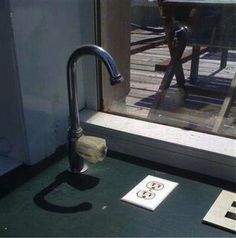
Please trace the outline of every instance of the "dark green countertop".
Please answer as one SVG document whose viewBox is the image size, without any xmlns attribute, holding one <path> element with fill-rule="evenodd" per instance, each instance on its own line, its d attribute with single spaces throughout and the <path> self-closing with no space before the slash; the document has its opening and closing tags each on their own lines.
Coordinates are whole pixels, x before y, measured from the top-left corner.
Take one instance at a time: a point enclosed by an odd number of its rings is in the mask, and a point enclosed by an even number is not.
<svg viewBox="0 0 236 238">
<path fill-rule="evenodd" d="M 170 170 L 169 174 L 167 169 L 158 164 L 142 162 L 136 165 L 133 159 L 116 159 L 107 157 L 104 162 L 96 165 L 91 165 L 88 171 L 83 176 L 70 176 L 66 171 L 68 164 L 67 159 L 61 159 L 36 173 L 28 172 L 30 176 L 22 182 L 18 181 L 17 185 L 12 186 L 12 181 L 8 181 L 10 189 L 6 183 L 9 176 L 1 182 L 0 217 L 0 236 L 68 236 L 110 237 L 150 236 L 154 237 L 163 236 L 182 236 L 186 237 L 197 236 L 220 237 L 235 236 L 231 233 L 202 223 L 202 219 L 223 188 L 218 180 L 207 184 L 198 179 L 191 179 L 187 172 L 183 178 L 177 170 Z M 174 190 L 160 205 L 154 212 L 143 209 L 121 201 L 119 199 L 148 175 L 152 175 L 180 183 Z M 21 176 L 25 177 L 25 172 Z"/>
</svg>

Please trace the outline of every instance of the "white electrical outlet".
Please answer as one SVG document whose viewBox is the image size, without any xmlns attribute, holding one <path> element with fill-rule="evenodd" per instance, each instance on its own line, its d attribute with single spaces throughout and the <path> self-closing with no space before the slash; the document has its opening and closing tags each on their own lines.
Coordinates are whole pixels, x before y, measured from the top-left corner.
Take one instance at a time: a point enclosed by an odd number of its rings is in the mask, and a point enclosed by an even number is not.
<svg viewBox="0 0 236 238">
<path fill-rule="evenodd" d="M 123 201 L 128 202 L 141 207 L 154 211 L 156 208 L 167 196 L 178 184 L 178 183 L 167 180 L 149 175 L 142 180 L 142 181 L 123 197 L 120 199 Z"/>
</svg>

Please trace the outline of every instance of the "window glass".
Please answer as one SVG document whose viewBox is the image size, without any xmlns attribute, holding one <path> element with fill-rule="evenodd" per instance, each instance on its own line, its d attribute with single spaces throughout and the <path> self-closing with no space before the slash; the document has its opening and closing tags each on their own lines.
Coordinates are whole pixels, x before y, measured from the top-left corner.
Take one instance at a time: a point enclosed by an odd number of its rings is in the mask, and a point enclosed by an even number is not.
<svg viewBox="0 0 236 238">
<path fill-rule="evenodd" d="M 236 137 L 236 106 L 235 95 L 236 79 L 235 75 L 236 69 L 235 33 L 236 29 L 236 4 L 229 0 L 221 1 L 211 0 L 207 1 L 194 0 L 190 1 L 182 0 L 165 0 L 159 1 L 151 0 L 132 0 L 130 5 L 131 11 L 129 26 L 130 41 L 129 45 L 130 51 L 125 52 L 130 55 L 130 63 L 126 66 L 130 71 L 130 78 L 125 78 L 128 82 L 125 95 L 114 100 L 107 110 L 109 112 L 171 126 L 234 138 Z M 185 38 L 177 31 L 181 31 L 181 26 L 188 26 L 186 46 L 182 55 L 182 60 L 171 68 L 172 63 L 169 48 L 170 46 L 172 54 L 172 60 L 183 45 Z M 173 75 L 168 78 L 166 74 L 174 68 Z M 183 74 L 180 73 L 183 67 Z"/>
</svg>

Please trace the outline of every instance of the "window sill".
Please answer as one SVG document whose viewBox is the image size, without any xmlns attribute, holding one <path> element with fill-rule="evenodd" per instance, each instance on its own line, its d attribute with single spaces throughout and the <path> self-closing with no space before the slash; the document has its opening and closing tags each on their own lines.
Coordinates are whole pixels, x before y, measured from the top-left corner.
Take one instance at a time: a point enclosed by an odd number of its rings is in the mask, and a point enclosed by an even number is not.
<svg viewBox="0 0 236 238">
<path fill-rule="evenodd" d="M 198 132 L 186 130 L 158 124 L 146 122 L 140 120 L 99 112 L 88 110 L 83 110 L 80 114 L 82 126 L 87 134 L 100 136 L 106 139 L 109 149 L 112 150 L 141 158 L 158 162 L 164 164 L 193 171 L 231 181 L 235 181 L 235 173 L 236 165 L 235 161 L 236 149 L 236 141 L 232 139 L 216 136 Z"/>
</svg>

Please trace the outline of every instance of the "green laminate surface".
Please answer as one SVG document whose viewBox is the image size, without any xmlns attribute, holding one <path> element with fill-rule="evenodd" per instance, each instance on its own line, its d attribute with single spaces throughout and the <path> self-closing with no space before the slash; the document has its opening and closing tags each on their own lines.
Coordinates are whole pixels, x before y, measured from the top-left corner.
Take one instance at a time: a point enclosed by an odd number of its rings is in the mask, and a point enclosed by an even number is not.
<svg viewBox="0 0 236 238">
<path fill-rule="evenodd" d="M 182 236 L 186 237 L 195 236 L 200 237 L 204 236 L 219 237 L 235 236 L 231 233 L 202 223 L 202 219 L 221 191 L 220 185 L 211 185 L 184 177 L 179 176 L 158 170 L 158 166 L 152 168 L 152 166 L 146 167 L 123 160 L 119 160 L 108 157 L 104 162 L 96 165 L 91 165 L 88 171 L 82 176 L 75 177 L 71 176 L 65 171 L 68 165 L 67 159 L 62 159 L 28 179 L 11 190 L 7 190 L 5 185 L 1 187 L 0 212 L 0 236 L 31 236 L 74 236 L 105 237 L 124 236 L 128 237 L 133 236 L 150 236 L 155 237 L 162 236 Z M 143 209 L 121 201 L 119 199 L 129 191 L 147 175 L 152 175 L 180 183 L 177 187 L 161 204 L 154 212 Z"/>
</svg>

